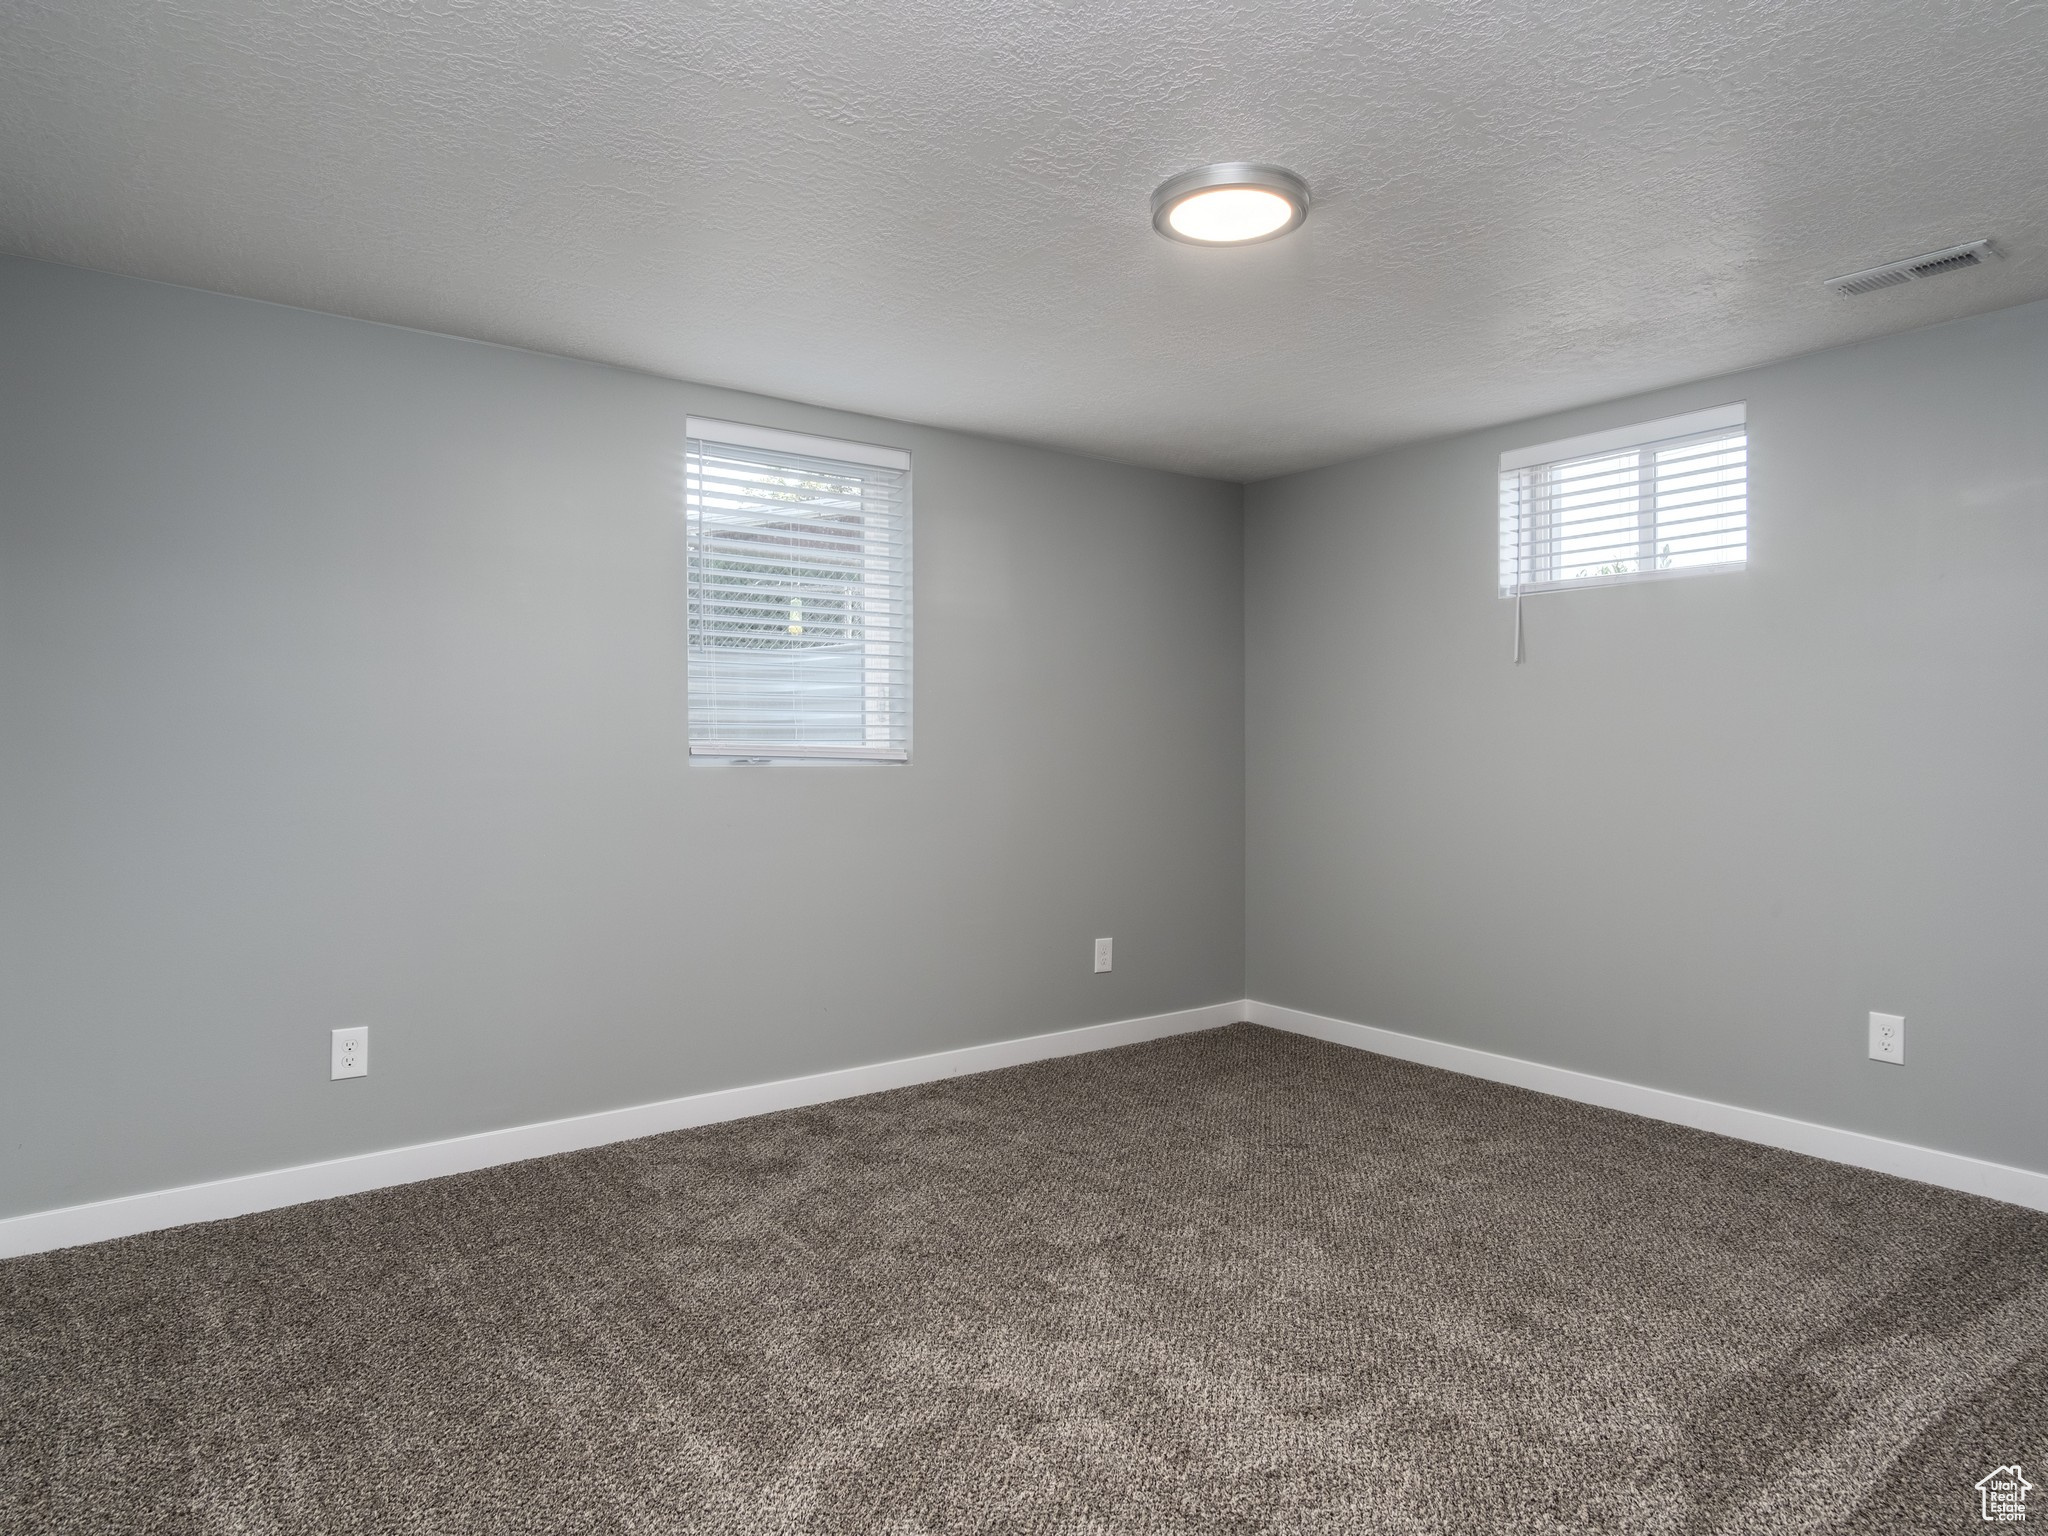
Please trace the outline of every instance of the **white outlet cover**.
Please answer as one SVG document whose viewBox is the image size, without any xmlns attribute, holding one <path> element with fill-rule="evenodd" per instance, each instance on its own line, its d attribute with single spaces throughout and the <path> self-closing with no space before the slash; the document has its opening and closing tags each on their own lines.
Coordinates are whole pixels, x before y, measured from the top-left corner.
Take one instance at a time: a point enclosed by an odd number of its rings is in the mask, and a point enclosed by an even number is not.
<svg viewBox="0 0 2048 1536">
<path fill-rule="evenodd" d="M 1903 1016 L 1873 1012 L 1869 1013 L 1869 1055 L 1871 1059 L 1898 1064 L 1904 1063 L 1903 1037 L 1905 1020 Z"/>
<path fill-rule="evenodd" d="M 1113 939 L 1105 937 L 1096 939 L 1094 950 L 1094 969 L 1096 973 L 1109 972 L 1112 968 L 1112 955 Z"/>
<path fill-rule="evenodd" d="M 331 1059 L 331 1080 L 368 1076 L 368 1026 L 357 1026 L 332 1030 Z"/>
</svg>

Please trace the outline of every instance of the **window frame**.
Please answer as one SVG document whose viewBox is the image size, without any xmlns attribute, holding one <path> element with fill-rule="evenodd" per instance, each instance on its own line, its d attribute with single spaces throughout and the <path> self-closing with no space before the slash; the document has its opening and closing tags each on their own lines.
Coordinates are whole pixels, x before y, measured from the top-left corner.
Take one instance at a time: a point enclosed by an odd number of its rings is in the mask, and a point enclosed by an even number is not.
<svg viewBox="0 0 2048 1536">
<path fill-rule="evenodd" d="M 1505 599 L 1593 587 L 1731 573 L 1746 569 L 1749 561 L 1749 521 L 1748 428 L 1746 400 L 1503 452 L 1500 456 L 1496 595 Z M 1527 509 L 1522 502 L 1531 472 L 1546 473 L 1632 452 L 1636 453 L 1638 538 L 1634 555 L 1609 555 L 1610 562 L 1634 561 L 1639 569 L 1577 576 L 1558 576 L 1560 551 L 1544 547 L 1546 519 L 1557 514 Z M 1657 558 L 1658 533 L 1671 521 L 1658 516 L 1657 455 L 1668 450 L 1734 436 L 1740 432 L 1744 456 L 1741 481 L 1742 546 L 1739 557 L 1658 569 L 1640 569 L 1641 562 Z"/>
<path fill-rule="evenodd" d="M 685 536 L 685 734 L 689 761 L 694 765 L 838 766 L 878 764 L 907 765 L 911 759 L 913 716 L 913 461 L 908 449 L 693 415 L 686 418 L 682 493 Z M 900 647 L 900 676 L 885 685 L 900 696 L 900 740 L 883 745 L 820 742 L 798 743 L 748 740 L 737 737 L 698 737 L 698 660 L 710 647 L 700 647 L 699 605 L 702 600 L 699 567 L 703 536 L 696 496 L 700 445 L 806 457 L 852 467 L 899 471 L 900 493 L 895 500 L 899 574 L 890 596 L 902 609 L 887 637 L 869 644 L 862 666 L 865 687 L 873 686 L 877 648 Z M 863 557 L 871 568 L 882 558 L 863 545 Z"/>
</svg>

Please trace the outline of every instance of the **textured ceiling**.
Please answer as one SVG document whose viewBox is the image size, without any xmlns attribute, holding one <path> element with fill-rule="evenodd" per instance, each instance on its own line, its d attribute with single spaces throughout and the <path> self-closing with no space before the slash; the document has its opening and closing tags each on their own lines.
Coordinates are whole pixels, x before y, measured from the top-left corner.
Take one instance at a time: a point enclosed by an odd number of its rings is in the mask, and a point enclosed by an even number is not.
<svg viewBox="0 0 2048 1536">
<path fill-rule="evenodd" d="M 2036 0 L 1545 0 L 1273 0 L 1225 5 L 1166 0 L 111 0 L 0 0 L 0 249 L 23 254 L 635 366 L 671 375 L 1228 477 L 1255 478 L 1412 439 L 1586 402 L 2048 294 L 2048 6 Z M 1150 232 L 1146 199 L 1167 174 L 1226 157 L 1279 161 L 1308 177 L 1320 199 L 1304 230 L 1272 244 L 1233 251 L 1181 247 Z M 1824 277 L 1988 233 L 2010 254 L 1995 266 L 1843 301 L 1818 287 Z"/>
</svg>

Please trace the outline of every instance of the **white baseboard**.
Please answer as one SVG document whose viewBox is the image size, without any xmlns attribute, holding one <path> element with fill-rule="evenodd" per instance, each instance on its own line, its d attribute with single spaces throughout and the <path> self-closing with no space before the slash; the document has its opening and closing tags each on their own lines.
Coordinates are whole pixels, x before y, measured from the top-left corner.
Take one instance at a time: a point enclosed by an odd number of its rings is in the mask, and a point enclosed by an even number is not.
<svg viewBox="0 0 2048 1536">
<path fill-rule="evenodd" d="M 2042 1173 L 1255 1001 L 1234 1001 L 496 1130 L 0 1219 L 0 1259 L 345 1195 L 681 1129 L 1196 1031 L 1243 1020 L 1397 1058 L 2047 1211 L 2048 1173 Z"/>
<path fill-rule="evenodd" d="M 1252 1000 L 1245 1004 L 1245 1017 L 1254 1023 L 1447 1070 L 1986 1197 L 2048 1212 L 2048 1174 L 1689 1096 Z"/>
<path fill-rule="evenodd" d="M 344 1195 L 667 1132 L 1216 1027 L 1246 1019 L 1246 1003 L 1233 1001 L 1170 1013 L 1129 1019 L 394 1148 L 0 1219 L 0 1258 L 30 1254 Z"/>
</svg>

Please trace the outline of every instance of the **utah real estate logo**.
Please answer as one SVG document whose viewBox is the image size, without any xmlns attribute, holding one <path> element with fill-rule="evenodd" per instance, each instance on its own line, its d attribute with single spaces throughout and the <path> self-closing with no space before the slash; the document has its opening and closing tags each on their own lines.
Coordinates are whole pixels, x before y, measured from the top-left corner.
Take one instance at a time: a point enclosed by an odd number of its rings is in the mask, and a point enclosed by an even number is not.
<svg viewBox="0 0 2048 1536">
<path fill-rule="evenodd" d="M 2020 1465 L 2016 1463 L 1996 1468 L 1974 1485 L 1980 1494 L 1982 1521 L 1994 1523 L 2020 1523 L 2026 1521 L 2025 1496 L 2035 1486 L 2024 1479 Z"/>
</svg>

